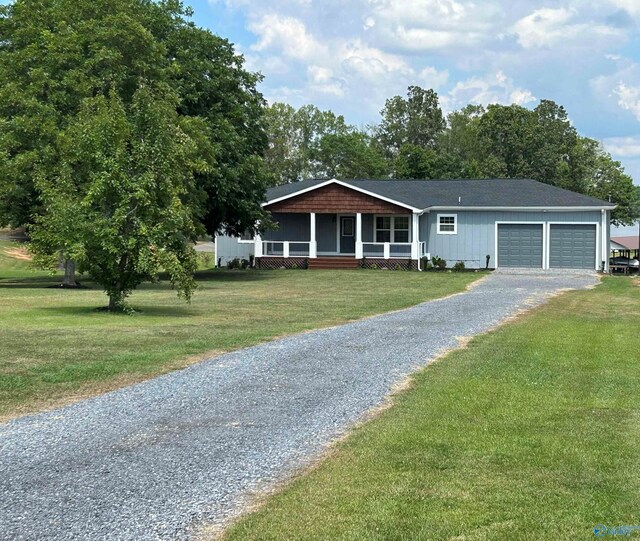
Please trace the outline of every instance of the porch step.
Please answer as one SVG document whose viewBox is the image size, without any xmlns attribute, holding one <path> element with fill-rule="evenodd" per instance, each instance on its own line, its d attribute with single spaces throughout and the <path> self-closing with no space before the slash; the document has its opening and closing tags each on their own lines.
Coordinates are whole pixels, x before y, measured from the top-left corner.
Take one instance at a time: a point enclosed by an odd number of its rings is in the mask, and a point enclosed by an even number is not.
<svg viewBox="0 0 640 541">
<path fill-rule="evenodd" d="M 308 269 L 356 269 L 360 267 L 360 261 L 352 257 L 321 257 L 313 259 L 308 259 Z"/>
</svg>

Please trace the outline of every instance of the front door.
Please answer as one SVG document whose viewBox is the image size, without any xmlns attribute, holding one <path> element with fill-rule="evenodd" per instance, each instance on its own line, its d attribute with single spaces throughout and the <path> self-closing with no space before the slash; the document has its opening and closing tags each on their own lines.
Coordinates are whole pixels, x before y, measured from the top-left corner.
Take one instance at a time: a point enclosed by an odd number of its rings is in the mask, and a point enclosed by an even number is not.
<svg viewBox="0 0 640 541">
<path fill-rule="evenodd" d="M 341 254 L 355 254 L 355 216 L 340 216 L 340 239 L 339 250 Z"/>
</svg>

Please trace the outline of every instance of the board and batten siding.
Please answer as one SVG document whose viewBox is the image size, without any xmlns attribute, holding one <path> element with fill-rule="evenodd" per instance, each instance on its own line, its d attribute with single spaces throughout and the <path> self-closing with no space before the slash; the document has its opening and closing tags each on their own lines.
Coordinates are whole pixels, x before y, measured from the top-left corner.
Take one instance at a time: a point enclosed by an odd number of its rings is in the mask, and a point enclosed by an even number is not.
<svg viewBox="0 0 640 541">
<path fill-rule="evenodd" d="M 496 261 L 496 222 L 525 222 L 596 223 L 600 224 L 602 219 L 600 211 L 549 211 L 545 212 L 539 211 L 458 211 L 452 209 L 445 211 L 432 211 L 420 217 L 420 241 L 427 241 L 427 250 L 431 256 L 437 256 L 447 260 L 449 267 L 461 260 L 469 268 L 484 268 L 486 263 L 486 255 L 490 255 L 489 267 L 494 269 Z M 457 234 L 451 235 L 437 233 L 437 214 L 457 214 Z"/>
</svg>

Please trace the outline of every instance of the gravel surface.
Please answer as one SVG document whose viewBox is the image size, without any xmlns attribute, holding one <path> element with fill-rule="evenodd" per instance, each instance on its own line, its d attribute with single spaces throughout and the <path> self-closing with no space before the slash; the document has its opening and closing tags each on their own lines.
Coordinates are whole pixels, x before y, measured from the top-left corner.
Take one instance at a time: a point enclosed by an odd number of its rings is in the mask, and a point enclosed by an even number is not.
<svg viewBox="0 0 640 541">
<path fill-rule="evenodd" d="M 193 527 L 203 522 L 219 524 L 240 511 L 251 491 L 280 480 L 321 453 L 325 445 L 382 401 L 393 385 L 443 351 L 457 345 L 457 338 L 484 332 L 520 310 L 539 304 L 559 289 L 582 288 L 598 283 L 595 274 L 547 274 L 492 274 L 468 292 L 396 312 L 337 327 L 294 336 L 231 353 L 158 378 L 47 413 L 30 416 L 0 425 L 0 539 L 17 540 L 73 539 L 92 540 L 118 540 L 189 539 Z"/>
</svg>

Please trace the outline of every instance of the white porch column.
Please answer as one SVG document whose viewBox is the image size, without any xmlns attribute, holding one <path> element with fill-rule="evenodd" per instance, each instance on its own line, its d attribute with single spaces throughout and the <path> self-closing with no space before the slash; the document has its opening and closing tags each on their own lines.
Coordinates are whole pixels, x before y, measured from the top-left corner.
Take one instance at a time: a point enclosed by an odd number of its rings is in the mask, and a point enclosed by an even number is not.
<svg viewBox="0 0 640 541">
<path fill-rule="evenodd" d="M 363 259 L 363 253 L 362 230 L 362 214 L 357 212 L 356 217 L 356 227 L 355 250 L 355 259 Z"/>
<path fill-rule="evenodd" d="M 411 249 L 411 260 L 418 260 L 420 256 L 419 231 L 419 214 L 414 212 L 412 215 L 412 233 L 411 240 L 412 238 Z"/>
<path fill-rule="evenodd" d="M 384 259 L 390 259 L 390 244 L 389 242 L 385 242 L 384 245 L 384 250 L 383 255 Z"/>
<path fill-rule="evenodd" d="M 317 258 L 317 249 L 316 226 L 316 213 L 310 213 L 310 233 L 309 256 L 311 258 Z"/>
<path fill-rule="evenodd" d="M 262 238 L 260 234 L 256 234 L 254 238 L 254 257 L 258 258 L 259 257 L 263 257 L 263 247 Z"/>
</svg>

